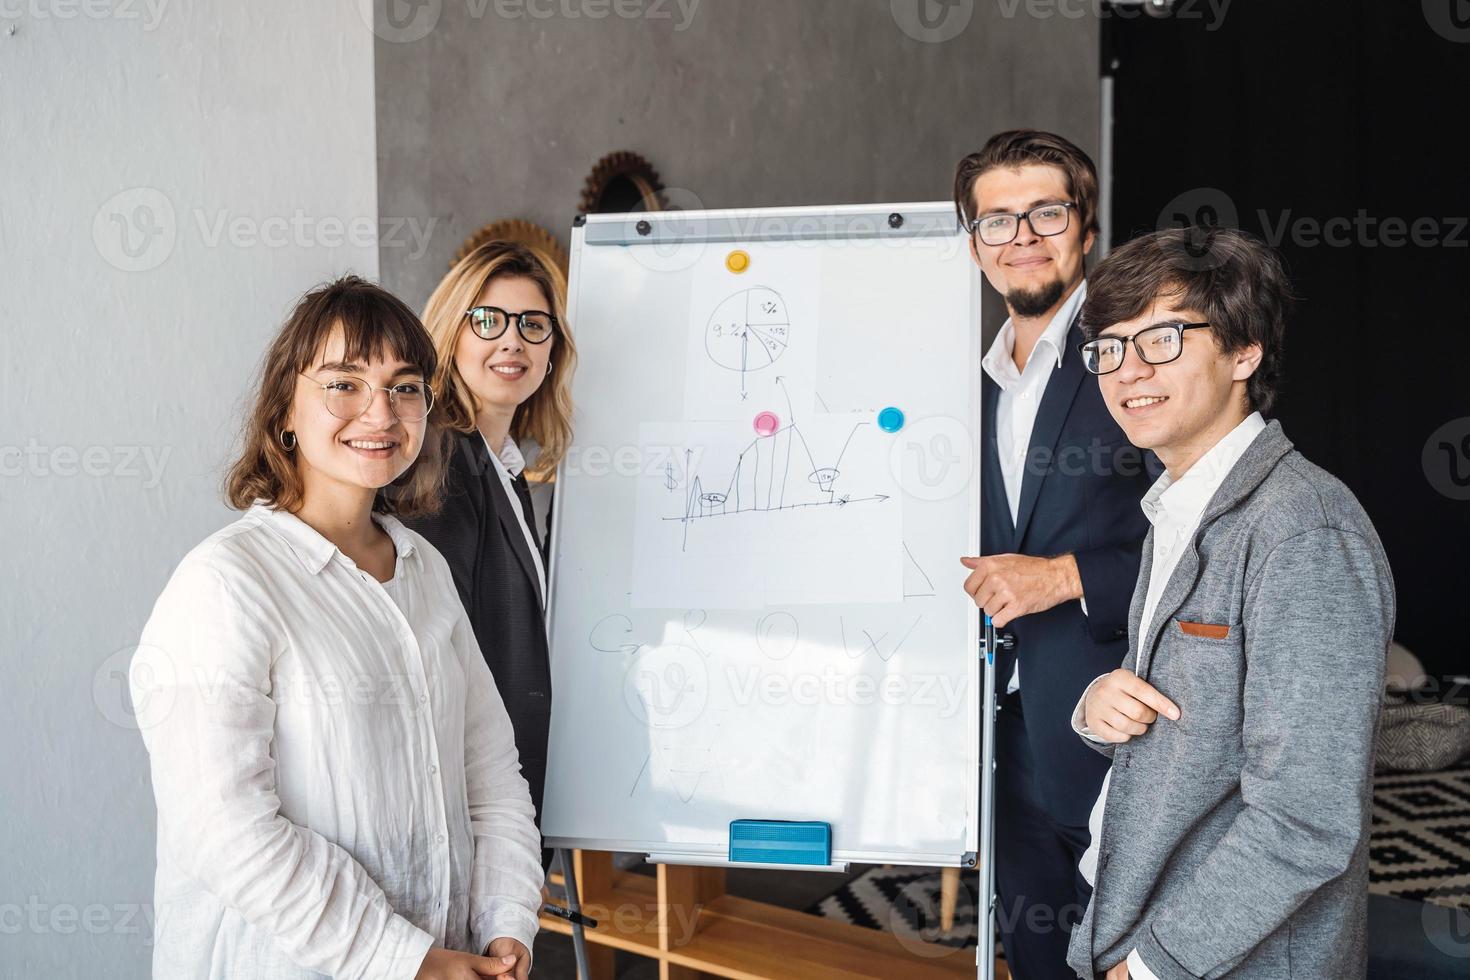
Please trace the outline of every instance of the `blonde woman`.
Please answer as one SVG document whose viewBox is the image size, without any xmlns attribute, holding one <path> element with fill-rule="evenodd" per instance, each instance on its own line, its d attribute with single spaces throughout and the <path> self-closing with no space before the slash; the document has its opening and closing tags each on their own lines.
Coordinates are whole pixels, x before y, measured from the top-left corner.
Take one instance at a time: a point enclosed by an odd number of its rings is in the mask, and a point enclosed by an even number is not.
<svg viewBox="0 0 1470 980">
<path fill-rule="evenodd" d="M 423 317 L 438 355 L 436 420 L 452 431 L 446 492 L 440 512 L 410 519 L 410 524 L 445 554 L 483 655 L 506 702 L 539 823 L 544 785 L 551 702 L 550 673 L 545 621 L 548 555 L 545 531 L 537 526 L 526 477 L 527 457 L 535 474 L 552 474 L 571 441 L 571 380 L 577 353 L 563 313 L 565 286 L 558 270 L 535 251 L 515 243 L 494 240 L 481 245 L 457 263 L 432 294 Z"/>
<path fill-rule="evenodd" d="M 396 518 L 435 507 L 444 465 L 430 416 L 436 357 L 420 321 L 401 301 L 366 281 L 348 277 L 305 295 L 266 355 L 241 454 L 228 477 L 227 498 L 244 515 L 191 550 L 173 574 L 147 623 L 131 675 L 159 813 L 154 977 L 291 980 L 330 976 L 435 980 L 527 976 L 543 877 L 529 791 L 519 772 L 511 725 L 440 554 Z"/>
</svg>

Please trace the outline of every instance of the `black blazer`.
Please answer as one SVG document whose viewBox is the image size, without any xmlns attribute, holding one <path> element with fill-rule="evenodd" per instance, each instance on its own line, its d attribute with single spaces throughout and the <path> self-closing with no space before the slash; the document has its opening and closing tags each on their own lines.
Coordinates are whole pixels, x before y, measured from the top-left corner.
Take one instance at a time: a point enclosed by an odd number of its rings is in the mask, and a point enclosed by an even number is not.
<svg viewBox="0 0 1470 980">
<path fill-rule="evenodd" d="M 1018 656 L 1022 663 L 1019 693 L 1041 801 L 1055 821 L 1085 827 L 1108 765 L 1106 758 L 1084 746 L 1071 729 L 1071 713 L 1086 687 L 1095 677 L 1119 667 L 1127 651 L 1127 617 L 1148 524 L 1139 503 L 1160 470 L 1156 458 L 1132 446 L 1103 403 L 1097 379 L 1086 372 L 1076 346 L 1084 341 L 1075 318 L 1068 334 L 1061 365 L 1047 382 L 1032 433 L 1016 520 L 1013 525 L 996 447 L 995 416 L 1000 389 L 988 375 L 983 375 L 982 554 L 1075 555 L 1089 611 L 1085 617 L 1077 601 L 1016 619 L 1004 629 L 1015 637 L 1015 649 L 999 651 L 996 669 L 997 692 L 1003 694 Z"/>
<path fill-rule="evenodd" d="M 544 788 L 551 703 L 551 683 L 545 623 L 540 604 L 536 572 L 531 552 L 480 433 L 452 434 L 445 500 L 439 514 L 405 520 L 406 524 L 423 535 L 445 556 L 478 642 L 512 722 L 523 775 L 528 782 L 539 825 Z M 545 556 L 546 535 L 538 529 Z"/>
</svg>

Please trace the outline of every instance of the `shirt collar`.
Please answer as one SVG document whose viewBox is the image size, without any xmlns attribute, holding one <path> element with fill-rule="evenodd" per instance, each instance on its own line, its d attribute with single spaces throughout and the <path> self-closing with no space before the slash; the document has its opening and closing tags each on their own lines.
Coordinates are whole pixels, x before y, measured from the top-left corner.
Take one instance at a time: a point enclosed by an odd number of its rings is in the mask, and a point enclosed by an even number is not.
<svg viewBox="0 0 1470 980">
<path fill-rule="evenodd" d="M 1173 479 L 1167 471 L 1158 478 L 1140 503 L 1146 517 L 1155 528 L 1161 524 L 1183 527 L 1197 521 L 1229 473 L 1259 433 L 1267 427 L 1260 412 L 1253 412 L 1215 444 L 1178 479 Z"/>
<path fill-rule="evenodd" d="M 319 573 L 340 551 L 335 545 L 297 516 L 285 510 L 272 507 L 258 499 L 246 514 L 258 517 L 281 535 L 305 568 L 312 574 Z M 405 559 L 415 553 L 416 545 L 412 533 L 394 516 L 374 512 L 371 516 L 390 537 L 394 545 L 398 558 Z"/>
<path fill-rule="evenodd" d="M 488 439 L 481 433 L 482 440 L 493 456 L 507 472 L 512 479 L 518 477 L 525 468 L 526 461 L 518 445 L 511 436 L 507 435 L 499 451 L 495 451 L 489 444 Z"/>
<path fill-rule="evenodd" d="M 1037 350 L 1033 351 L 1032 360 L 1036 359 L 1042 345 L 1048 345 L 1057 369 L 1061 367 L 1067 345 L 1067 337 L 1076 314 L 1085 299 L 1087 285 L 1085 279 L 1055 313 L 1044 332 L 1037 342 Z M 1007 318 L 982 361 L 982 367 L 1003 390 L 1020 381 L 1020 376 L 1012 356 L 1014 350 L 1015 334 L 1013 319 Z"/>
</svg>

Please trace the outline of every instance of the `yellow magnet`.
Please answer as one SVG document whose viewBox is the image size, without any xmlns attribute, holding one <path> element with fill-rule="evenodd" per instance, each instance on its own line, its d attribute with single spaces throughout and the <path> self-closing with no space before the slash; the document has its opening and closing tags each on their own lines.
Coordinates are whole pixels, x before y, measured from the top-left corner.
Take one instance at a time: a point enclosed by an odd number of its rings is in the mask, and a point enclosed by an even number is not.
<svg viewBox="0 0 1470 980">
<path fill-rule="evenodd" d="M 731 251 L 727 256 L 725 262 L 727 269 L 733 273 L 743 273 L 749 267 L 750 261 L 750 257 L 748 253 L 743 250 L 737 249 Z"/>
</svg>

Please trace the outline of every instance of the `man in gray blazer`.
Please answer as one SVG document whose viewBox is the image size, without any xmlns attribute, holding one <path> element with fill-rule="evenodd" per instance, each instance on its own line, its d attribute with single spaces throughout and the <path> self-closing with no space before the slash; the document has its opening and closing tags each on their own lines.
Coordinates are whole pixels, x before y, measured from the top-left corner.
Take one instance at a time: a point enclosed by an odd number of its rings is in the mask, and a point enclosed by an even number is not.
<svg viewBox="0 0 1470 980">
<path fill-rule="evenodd" d="M 1374 741 L 1396 604 L 1387 559 L 1372 524 L 1348 488 L 1295 451 L 1278 422 L 1263 419 L 1274 399 L 1290 287 L 1273 251 L 1234 229 L 1188 229 L 1151 233 L 1118 249 L 1094 271 L 1083 312 L 1083 363 L 1098 377 L 1103 399 L 1134 445 L 1155 451 L 1167 470 L 1141 503 L 1151 525 L 1131 606 L 1129 651 L 1121 668 L 1096 679 L 1079 700 L 1072 727 L 1113 762 L 1093 814 L 1093 844 L 1079 869 L 1095 881 L 1092 901 L 1071 939 L 1068 962 L 1081 978 L 1360 978 L 1366 975 L 1365 921 Z"/>
</svg>

